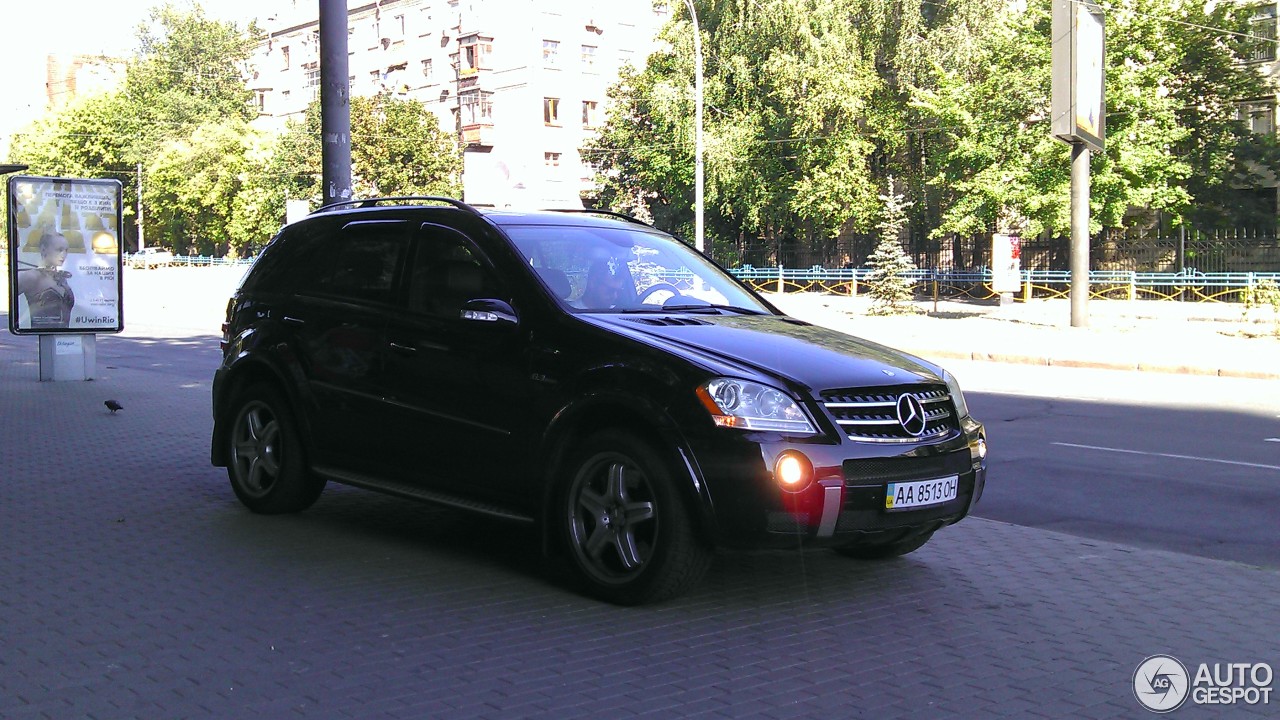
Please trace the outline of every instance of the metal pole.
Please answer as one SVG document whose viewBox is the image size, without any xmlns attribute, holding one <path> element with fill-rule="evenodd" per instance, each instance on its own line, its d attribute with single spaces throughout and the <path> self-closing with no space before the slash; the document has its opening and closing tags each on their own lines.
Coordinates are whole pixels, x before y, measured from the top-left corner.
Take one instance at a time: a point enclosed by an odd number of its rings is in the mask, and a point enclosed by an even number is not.
<svg viewBox="0 0 1280 720">
<path fill-rule="evenodd" d="M 350 200 L 352 193 L 351 168 L 347 9 L 346 0 L 320 0 L 319 25 L 321 88 L 322 158 L 322 206 Z"/>
<path fill-rule="evenodd" d="M 1071 284 L 1070 295 L 1072 327 L 1088 327 L 1088 303 L 1090 290 L 1089 275 L 1090 164 L 1090 151 L 1084 143 L 1075 141 L 1072 145 L 1071 166 L 1071 227 L 1070 260 Z"/>
<path fill-rule="evenodd" d="M 685 0 L 692 19 L 694 34 L 695 68 L 695 247 L 700 252 L 705 252 L 704 223 L 704 147 L 703 124 L 703 60 L 699 22 L 692 0 Z"/>
<path fill-rule="evenodd" d="M 142 165 L 140 161 L 137 165 L 137 216 L 138 238 L 138 252 L 142 251 L 144 247 L 143 218 L 143 192 Z"/>
</svg>

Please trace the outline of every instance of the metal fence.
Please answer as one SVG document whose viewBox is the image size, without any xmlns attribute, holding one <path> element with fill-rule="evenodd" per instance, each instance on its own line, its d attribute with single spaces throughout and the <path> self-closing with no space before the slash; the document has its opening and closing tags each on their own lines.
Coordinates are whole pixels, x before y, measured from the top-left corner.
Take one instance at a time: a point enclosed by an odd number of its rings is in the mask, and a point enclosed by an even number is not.
<svg viewBox="0 0 1280 720">
<path fill-rule="evenodd" d="M 1100 271 L 1229 273 L 1280 272 L 1280 242 L 1275 233 L 1249 230 L 1188 231 L 1159 233 L 1148 230 L 1111 230 L 1103 231 L 1091 239 L 1091 269 Z M 735 264 L 762 266 L 848 268 L 865 267 L 878 239 L 871 235 L 845 235 L 821 248 L 808 247 L 796 242 L 767 243 L 763 241 L 746 242 L 734 249 Z M 931 238 L 917 233 L 903 245 L 918 267 L 942 271 L 977 269 L 991 266 L 991 240 L 989 235 Z M 1028 270 L 1069 270 L 1069 239 L 1065 237 L 1029 237 L 1022 240 L 1021 267 Z"/>
<path fill-rule="evenodd" d="M 1280 285 L 1280 273 L 1202 273 L 1195 271 L 1174 273 L 1098 270 L 1089 273 L 1090 296 L 1097 299 L 1158 300 L 1174 300 L 1208 302 L 1243 302 L 1269 283 Z M 747 265 L 731 269 L 731 273 L 760 292 L 820 292 L 849 295 L 868 293 L 871 270 L 864 268 L 813 268 L 757 267 Z M 988 269 L 975 270 L 918 270 L 905 275 L 913 281 L 913 292 L 919 298 L 984 300 L 1000 297 L 992 288 L 992 272 Z M 1071 273 L 1065 270 L 1022 270 L 1018 299 L 1070 297 Z"/>
</svg>

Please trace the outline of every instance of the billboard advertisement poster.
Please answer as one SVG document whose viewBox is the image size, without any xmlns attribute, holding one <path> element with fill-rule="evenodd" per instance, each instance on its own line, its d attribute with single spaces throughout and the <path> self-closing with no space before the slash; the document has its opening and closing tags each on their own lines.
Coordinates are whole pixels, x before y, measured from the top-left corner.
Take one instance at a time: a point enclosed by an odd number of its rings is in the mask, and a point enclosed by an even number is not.
<svg viewBox="0 0 1280 720">
<path fill-rule="evenodd" d="M 100 333 L 123 331 L 121 220 L 122 185 L 117 180 L 13 176 L 8 179 L 9 305 L 10 331 L 15 334 Z"/>
<path fill-rule="evenodd" d="M 992 268 L 992 290 L 997 293 L 1015 293 L 1021 290 L 1020 246 L 1021 242 L 1020 236 L 995 233 L 993 237 Z"/>
</svg>

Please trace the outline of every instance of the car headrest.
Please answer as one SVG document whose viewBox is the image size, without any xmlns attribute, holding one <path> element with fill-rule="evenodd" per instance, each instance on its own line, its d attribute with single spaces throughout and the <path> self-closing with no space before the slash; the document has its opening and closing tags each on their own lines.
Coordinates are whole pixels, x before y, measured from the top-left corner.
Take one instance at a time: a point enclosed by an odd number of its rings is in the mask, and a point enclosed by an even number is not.
<svg viewBox="0 0 1280 720">
<path fill-rule="evenodd" d="M 572 291 L 571 283 L 565 272 L 555 268 L 544 267 L 537 270 L 539 274 L 555 296 L 561 299 L 567 299 Z"/>
</svg>

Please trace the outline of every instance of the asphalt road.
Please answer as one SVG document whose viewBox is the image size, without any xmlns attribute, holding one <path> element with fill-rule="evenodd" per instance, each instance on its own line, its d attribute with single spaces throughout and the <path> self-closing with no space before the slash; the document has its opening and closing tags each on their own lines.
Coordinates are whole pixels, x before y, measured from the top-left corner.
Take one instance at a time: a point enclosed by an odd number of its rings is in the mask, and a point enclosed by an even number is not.
<svg viewBox="0 0 1280 720">
<path fill-rule="evenodd" d="M 971 411 L 988 426 L 992 457 L 988 489 L 976 512 L 977 516 L 1122 543 L 1276 568 L 1280 566 L 1280 533 L 1276 532 L 1280 503 L 1280 391 L 1274 382 L 1230 378 L 965 363 L 952 366 L 965 384 Z"/>
</svg>

